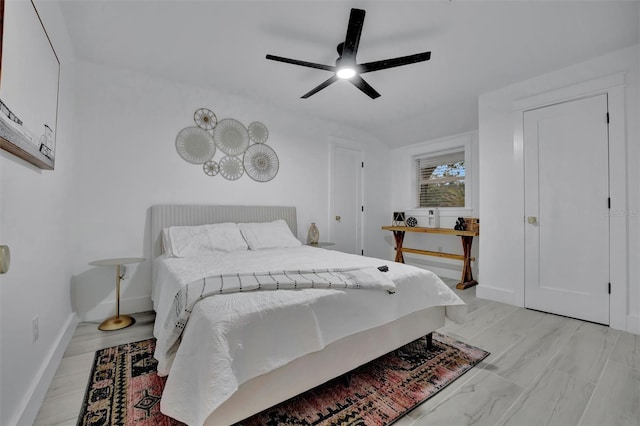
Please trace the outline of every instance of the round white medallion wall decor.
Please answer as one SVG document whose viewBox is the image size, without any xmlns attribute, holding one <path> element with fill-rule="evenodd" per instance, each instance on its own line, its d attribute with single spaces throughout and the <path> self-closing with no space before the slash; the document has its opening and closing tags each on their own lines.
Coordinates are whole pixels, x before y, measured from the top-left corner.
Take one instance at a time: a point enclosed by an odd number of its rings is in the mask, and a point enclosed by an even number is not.
<svg viewBox="0 0 640 426">
<path fill-rule="evenodd" d="M 239 157 L 230 155 L 229 155 L 222 158 L 219 163 L 219 169 L 220 173 L 225 179 L 230 180 L 237 180 L 244 174 L 244 170 L 242 162 Z"/>
<path fill-rule="evenodd" d="M 212 135 L 206 131 L 198 127 L 193 126 L 182 129 L 176 137 L 175 143 L 178 154 L 186 161 L 193 164 L 202 164 L 211 159 L 215 154 L 216 146 Z"/>
<path fill-rule="evenodd" d="M 212 130 L 216 126 L 217 122 L 217 118 L 215 114 L 210 110 L 206 108 L 201 108 L 196 110 L 194 114 L 194 120 L 197 126 L 205 130 Z"/>
<path fill-rule="evenodd" d="M 210 176 L 214 176 L 218 174 L 219 172 L 219 165 L 214 161 L 208 161 L 203 164 L 203 170 L 206 175 Z"/>
<path fill-rule="evenodd" d="M 272 180 L 277 174 L 279 167 L 279 160 L 274 150 L 266 144 L 260 143 L 250 146 L 245 152 L 243 162 L 247 175 L 254 180 L 260 182 L 266 182 Z"/>
<path fill-rule="evenodd" d="M 259 144 L 267 142 L 268 136 L 268 129 L 263 123 L 259 122 L 253 122 L 249 124 L 248 129 L 249 136 L 252 141 Z"/>
<path fill-rule="evenodd" d="M 175 143 L 176 149 L 181 158 L 192 164 L 202 165 L 202 169 L 205 175 L 212 177 L 219 175 L 225 179 L 231 181 L 239 180 L 245 173 L 253 180 L 257 182 L 267 182 L 275 178 L 279 170 L 279 160 L 273 148 L 265 144 L 269 136 L 269 131 L 264 123 L 257 121 L 252 121 L 246 128 L 240 121 L 230 118 L 226 118 L 218 121 L 216 114 L 208 108 L 198 108 L 193 115 L 193 119 L 196 126 L 187 127 L 178 132 Z M 222 158 L 215 162 L 214 158 L 218 151 L 222 153 Z"/>
<path fill-rule="evenodd" d="M 243 153 L 249 145 L 249 135 L 247 129 L 237 120 L 227 118 L 220 121 L 216 126 L 213 132 L 215 142 L 218 148 L 223 152 L 230 155 L 238 155 Z"/>
</svg>

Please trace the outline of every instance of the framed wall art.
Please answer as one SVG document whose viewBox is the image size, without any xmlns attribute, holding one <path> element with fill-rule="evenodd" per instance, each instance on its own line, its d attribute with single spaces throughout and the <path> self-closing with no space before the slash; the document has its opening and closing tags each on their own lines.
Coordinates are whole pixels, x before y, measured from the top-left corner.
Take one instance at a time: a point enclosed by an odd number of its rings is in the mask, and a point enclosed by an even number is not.
<svg viewBox="0 0 640 426">
<path fill-rule="evenodd" d="M 10 1 L 0 0 L 0 127 L 0 148 L 5 150 L 42 169 L 54 170 L 58 104 L 60 62 L 33 0 L 29 1 Z"/>
</svg>

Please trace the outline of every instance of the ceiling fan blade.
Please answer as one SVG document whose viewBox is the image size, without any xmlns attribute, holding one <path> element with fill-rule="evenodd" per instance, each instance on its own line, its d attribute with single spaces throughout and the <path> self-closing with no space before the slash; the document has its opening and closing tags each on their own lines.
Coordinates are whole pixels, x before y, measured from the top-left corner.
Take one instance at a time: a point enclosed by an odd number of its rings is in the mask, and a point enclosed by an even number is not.
<svg viewBox="0 0 640 426">
<path fill-rule="evenodd" d="M 377 61 L 361 64 L 358 65 L 359 73 L 363 73 L 386 69 L 430 60 L 431 52 L 424 52 L 421 53 L 395 58 Z"/>
<path fill-rule="evenodd" d="M 338 80 L 338 76 L 334 75 L 328 79 L 320 84 L 310 91 L 304 94 L 301 98 L 305 99 L 309 97 L 323 89 L 332 84 Z"/>
<path fill-rule="evenodd" d="M 359 89 L 373 99 L 377 98 L 381 95 L 361 77 L 359 75 L 355 75 L 355 76 L 348 80 L 350 82 Z"/>
<path fill-rule="evenodd" d="M 359 9 L 352 8 L 351 11 L 346 35 L 341 56 L 344 59 L 353 59 L 354 63 L 358 48 L 366 11 Z"/>
<path fill-rule="evenodd" d="M 266 59 L 287 63 L 301 66 L 319 69 L 335 72 L 335 66 L 320 64 L 304 61 L 266 54 Z"/>
</svg>

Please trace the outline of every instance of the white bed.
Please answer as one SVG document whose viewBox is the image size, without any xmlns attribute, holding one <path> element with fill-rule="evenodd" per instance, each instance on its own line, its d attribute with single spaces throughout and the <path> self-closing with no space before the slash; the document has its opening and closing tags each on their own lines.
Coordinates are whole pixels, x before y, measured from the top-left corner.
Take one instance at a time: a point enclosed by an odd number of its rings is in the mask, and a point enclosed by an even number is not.
<svg viewBox="0 0 640 426">
<path fill-rule="evenodd" d="M 338 376 L 441 327 L 446 316 L 460 322 L 467 311 L 464 304 L 434 273 L 402 264 L 305 246 L 242 251 L 181 258 L 162 257 L 162 230 L 170 226 L 222 223 L 269 222 L 283 218 L 296 236 L 297 222 L 294 207 L 175 205 L 161 205 L 151 207 L 151 226 L 153 265 L 153 283 L 152 296 L 156 313 L 155 335 L 162 350 L 157 351 L 159 374 L 169 374 L 161 402 L 162 412 L 188 424 L 230 425 Z M 383 275 L 393 281 L 395 293 L 371 289 L 348 290 L 314 289 L 246 292 L 217 295 L 203 299 L 194 306 L 176 352 L 165 345 L 174 295 L 186 284 L 211 275 L 312 268 L 378 267 L 386 264 L 390 270 Z"/>
</svg>

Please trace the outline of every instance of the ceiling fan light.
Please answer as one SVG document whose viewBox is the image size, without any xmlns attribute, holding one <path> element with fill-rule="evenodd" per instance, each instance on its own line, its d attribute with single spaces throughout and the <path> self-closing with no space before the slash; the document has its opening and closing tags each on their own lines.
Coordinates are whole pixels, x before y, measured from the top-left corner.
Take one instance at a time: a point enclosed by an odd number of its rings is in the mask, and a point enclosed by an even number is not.
<svg viewBox="0 0 640 426">
<path fill-rule="evenodd" d="M 355 76 L 356 72 L 353 68 L 345 67 L 346 68 L 341 68 L 336 72 L 336 76 L 339 78 L 344 79 L 349 79 Z"/>
</svg>

